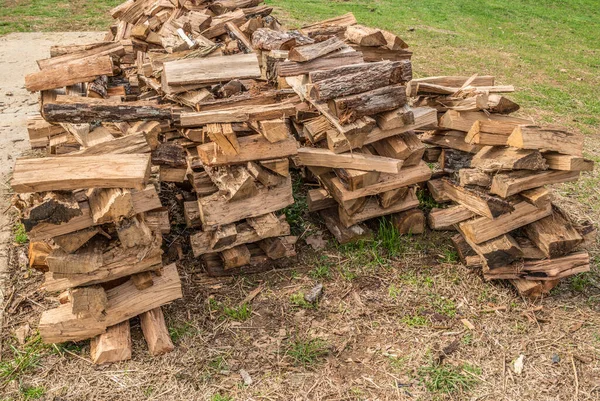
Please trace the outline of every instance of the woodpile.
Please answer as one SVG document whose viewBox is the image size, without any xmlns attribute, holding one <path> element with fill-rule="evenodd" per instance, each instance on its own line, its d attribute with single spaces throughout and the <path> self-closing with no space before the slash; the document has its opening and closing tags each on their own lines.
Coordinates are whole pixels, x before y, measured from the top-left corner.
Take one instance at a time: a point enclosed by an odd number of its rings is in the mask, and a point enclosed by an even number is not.
<svg viewBox="0 0 600 401">
<path fill-rule="evenodd" d="M 590 257 L 582 247 L 594 240 L 595 230 L 592 224 L 576 224 L 553 202 L 548 186 L 578 180 L 581 172 L 593 170 L 593 162 L 583 157 L 583 136 L 559 127 L 535 125 L 527 119 L 509 116 L 520 107 L 501 94 L 515 90 L 510 86 L 496 86 L 492 76 L 440 77 L 426 78 L 412 81 L 409 90 L 416 98 L 415 103 L 435 107 L 441 114 L 438 129 L 425 134 L 420 138 L 431 147 L 431 154 L 439 154 L 439 163 L 445 177 L 437 177 L 428 183 L 431 194 L 439 203 L 452 202 L 454 206 L 432 210 L 428 218 L 429 226 L 435 230 L 457 230 L 458 234 L 451 239 L 465 265 L 481 268 L 487 280 L 509 280 L 523 296 L 537 297 L 548 293 L 561 279 L 590 269 Z"/>
<path fill-rule="evenodd" d="M 411 53 L 404 42 L 394 34 L 381 30 L 358 25 L 352 14 L 343 16 L 301 28 L 306 44 L 289 49 L 279 46 L 272 41 L 260 41 L 267 59 L 275 59 L 273 63 L 267 62 L 265 76 L 270 77 L 282 88 L 291 87 L 302 100 L 291 120 L 297 137 L 302 144 L 295 161 L 298 166 L 306 166 L 310 175 L 318 181 L 320 188 L 308 191 L 309 211 L 320 212 L 325 223 L 338 242 L 345 243 L 368 237 L 370 229 L 361 223 L 380 216 L 393 215 L 392 220 L 400 233 L 423 233 L 426 218 L 418 208 L 416 185 L 430 179 L 431 171 L 422 159 L 425 148 L 414 131 L 437 123 L 435 109 L 428 107 L 409 107 L 405 85 L 412 79 Z"/>
<path fill-rule="evenodd" d="M 259 29 L 282 33 L 277 21 L 270 15 L 272 8 L 260 5 L 261 1 L 177 2 L 150 0 L 129 0 L 110 11 L 116 21 L 103 42 L 51 47 L 51 58 L 37 61 L 40 71 L 25 77 L 27 90 L 40 92 L 40 115 L 29 118 L 28 129 L 31 147 L 46 151 L 46 157 L 17 159 L 11 184 L 17 194 L 14 201 L 30 239 L 30 265 L 45 272 L 44 290 L 59 294 L 60 306 L 43 312 L 38 329 L 45 342 L 77 341 L 91 338 L 92 360 L 98 364 L 131 358 L 129 319 L 138 316 L 152 356 L 173 350 L 161 306 L 183 296 L 176 264 L 163 265 L 163 238 L 175 223 L 162 193 L 170 184 L 181 188 L 176 200 L 184 211 L 193 255 L 203 258 L 209 275 L 228 274 L 245 266 L 271 267 L 270 261 L 293 256 L 295 240 L 284 217 L 275 213 L 293 203 L 288 157 L 298 154 L 296 142 L 290 134 L 288 117 L 294 114 L 299 99 L 292 90 L 280 90 L 262 81 L 259 54 L 253 50 L 250 37 Z"/>
<path fill-rule="evenodd" d="M 27 89 L 40 92 L 40 115 L 29 119 L 28 130 L 32 149 L 46 149 L 46 157 L 17 159 L 11 184 L 17 194 L 14 201 L 30 238 L 29 265 L 45 272 L 44 290 L 59 294 L 60 305 L 43 313 L 38 327 L 45 342 L 77 341 L 91 338 L 92 360 L 98 364 L 131 357 L 130 319 L 138 315 L 151 354 L 157 355 L 173 350 L 161 306 L 183 297 L 176 264 L 163 262 L 164 238 L 173 227 L 186 226 L 176 235 L 189 242 L 193 256 L 202 260 L 208 274 L 215 276 L 269 269 L 295 255 L 295 241 L 282 210 L 294 203 L 291 167 L 304 168 L 305 178 L 319 183 L 308 194 L 309 210 L 319 213 L 340 244 L 371 236 L 365 221 L 388 214 L 399 233 L 422 233 L 426 217 L 418 207 L 417 186 L 426 184 L 439 202 L 454 201 L 457 205 L 433 211 L 428 219 L 433 229 L 458 229 L 461 235 L 454 238 L 459 253 L 469 265 L 482 266 L 486 279 L 510 279 L 523 294 L 536 295 L 547 292 L 559 279 L 589 269 L 589 255 L 579 249 L 592 232 L 575 225 L 553 205 L 545 185 L 575 180 L 594 165 L 582 157 L 582 138 L 560 128 L 535 126 L 528 120 L 507 115 L 519 107 L 502 95 L 513 87 L 495 85 L 493 77 L 438 77 L 412 80 L 411 52 L 403 40 L 390 32 L 359 25 L 351 13 L 290 31 L 284 30 L 261 0 L 181 1 L 129 0 L 110 11 L 116 21 L 103 42 L 51 47 L 51 58 L 37 61 L 40 71 L 25 77 Z M 448 177 L 430 180 L 432 173 L 426 161 L 439 160 Z M 176 250 L 180 261 L 184 258 L 181 244 Z M 171 212 L 182 209 L 180 221 Z"/>
</svg>

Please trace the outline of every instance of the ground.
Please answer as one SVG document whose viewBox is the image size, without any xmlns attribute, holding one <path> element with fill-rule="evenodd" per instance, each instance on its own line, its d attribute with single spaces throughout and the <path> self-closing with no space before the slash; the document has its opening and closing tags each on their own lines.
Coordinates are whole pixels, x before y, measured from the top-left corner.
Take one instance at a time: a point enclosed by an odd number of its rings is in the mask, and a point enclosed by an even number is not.
<svg viewBox="0 0 600 401">
<path fill-rule="evenodd" d="M 133 321 L 133 360 L 103 367 L 90 364 L 88 342 L 50 346 L 41 344 L 35 330 L 38 313 L 55 305 L 56 300 L 37 291 L 41 276 L 23 267 L 23 246 L 0 253 L 12 265 L 5 293 L 0 370 L 0 400 L 248 400 L 318 400 L 412 400 L 596 400 L 600 398 L 600 340 L 598 252 L 593 248 L 594 271 L 565 281 L 548 298 L 534 302 L 521 299 L 508 284 L 488 283 L 456 262 L 446 233 L 428 233 L 424 236 L 396 238 L 385 225 L 373 227 L 378 234 L 376 241 L 339 248 L 330 241 L 325 251 L 315 252 L 303 243 L 310 234 L 329 238 L 319 221 L 305 213 L 300 195 L 297 208 L 287 211 L 300 237 L 300 259 L 283 270 L 256 275 L 214 280 L 203 275 L 199 266 L 190 260 L 179 265 L 185 298 L 163 308 L 177 350 L 158 359 L 148 356 L 138 323 Z M 352 11 L 362 23 L 396 31 L 412 46 L 416 76 L 481 73 L 495 75 L 500 84 L 514 84 L 518 90 L 513 96 L 523 107 L 521 113 L 542 122 L 565 125 L 586 134 L 586 155 L 600 162 L 600 142 L 597 128 L 600 105 L 596 91 L 600 80 L 597 38 L 600 31 L 599 11 L 592 0 L 569 0 L 547 4 L 530 0 L 473 2 L 468 0 L 411 2 L 367 1 L 273 0 L 278 16 L 291 26 Z M 11 34 L 0 38 L 0 97 L 1 116 L 0 151 L 2 174 L 6 173 L 16 155 L 25 148 L 24 114 L 36 111 L 36 96 L 29 96 L 22 87 L 22 74 L 35 68 L 34 60 L 42 57 L 51 43 L 90 40 L 89 36 Z M 13 31 L 105 28 L 110 20 L 89 10 L 108 10 L 115 1 L 73 2 L 49 1 L 5 1 L 0 12 L 0 34 Z M 598 174 L 586 173 L 580 183 L 561 186 L 556 198 L 578 217 L 600 221 Z M 302 295 L 319 282 L 325 285 L 324 297 L 316 307 L 302 301 Z M 14 331 L 29 322 L 32 331 L 25 345 L 18 345 Z M 3 220 L 4 236 L 15 242 L 27 241 Z M 514 373 L 514 362 L 523 354 L 524 369 L 521 375 Z M 244 368 L 254 381 L 245 387 L 239 372 Z M 243 300 L 257 288 L 261 291 L 246 305 Z M 0 258 L 0 270 L 8 263 Z"/>
</svg>

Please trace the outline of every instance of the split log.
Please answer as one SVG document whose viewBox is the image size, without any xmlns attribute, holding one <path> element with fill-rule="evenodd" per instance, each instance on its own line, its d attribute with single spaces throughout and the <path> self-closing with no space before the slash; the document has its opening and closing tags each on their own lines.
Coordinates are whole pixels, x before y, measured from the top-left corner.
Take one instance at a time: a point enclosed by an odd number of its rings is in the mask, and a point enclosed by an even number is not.
<svg viewBox="0 0 600 401">
<path fill-rule="evenodd" d="M 95 224 L 102 224 L 110 222 L 115 222 L 123 218 L 132 217 L 134 212 L 131 191 L 119 188 L 95 188 L 90 191 L 88 197 L 92 218 Z"/>
<path fill-rule="evenodd" d="M 96 121 L 111 122 L 121 122 L 145 120 L 167 120 L 172 119 L 171 107 L 159 105 L 154 102 L 139 101 L 122 103 L 116 102 L 112 99 L 98 99 L 86 97 L 72 96 L 58 96 L 56 100 L 52 102 L 45 102 L 42 107 L 42 113 L 45 119 L 50 122 L 73 123 L 91 123 Z"/>
<path fill-rule="evenodd" d="M 551 202 L 551 195 L 549 191 L 544 187 L 540 187 L 529 190 L 521 192 L 520 195 L 523 199 L 525 201 L 533 205 L 538 208 L 544 208 L 548 207 Z"/>
<path fill-rule="evenodd" d="M 219 149 L 215 149 L 214 144 L 209 143 L 197 146 L 198 153 L 203 163 L 208 166 L 216 166 L 245 163 L 251 161 L 266 159 L 276 159 L 291 156 L 297 154 L 297 148 L 296 141 L 291 137 L 283 141 L 278 142 L 277 146 L 273 146 L 266 138 L 259 134 L 237 138 L 240 145 L 240 152 L 235 155 L 229 155 L 225 154 Z"/>
<path fill-rule="evenodd" d="M 145 339 L 148 345 L 149 352 L 153 356 L 158 356 L 173 351 L 174 346 L 170 337 L 168 329 L 166 325 L 164 315 L 161 307 L 157 307 L 139 315 L 141 328 Z"/>
<path fill-rule="evenodd" d="M 221 109 L 196 112 L 186 112 L 179 115 L 181 127 L 191 127 L 204 125 L 214 123 L 226 123 L 245 122 L 259 120 L 269 120 L 287 117 L 291 116 L 295 114 L 295 108 L 293 103 L 287 102 L 263 105 L 249 105 L 235 106 Z"/>
<path fill-rule="evenodd" d="M 348 26 L 351 26 L 357 23 L 356 19 L 352 13 L 347 13 L 347 14 L 318 22 L 316 23 L 304 26 L 300 30 L 301 32 L 310 37 L 337 35 L 339 33 L 343 34 Z"/>
<path fill-rule="evenodd" d="M 228 56 L 201 58 L 190 58 L 167 62 L 163 64 L 163 71 L 161 77 L 162 86 L 164 91 L 167 86 L 184 86 L 199 84 L 205 85 L 223 82 L 227 82 L 233 79 L 253 79 L 260 78 L 261 74 L 256 54 L 255 53 Z"/>
<path fill-rule="evenodd" d="M 582 157 L 577 156 L 560 154 L 555 152 L 550 152 L 542 154 L 547 163 L 550 169 L 556 170 L 569 171 L 593 171 L 594 167 L 594 162 L 591 160 L 585 159 Z"/>
<path fill-rule="evenodd" d="M 450 110 L 441 117 L 439 123 L 440 128 L 469 132 L 475 123 L 479 121 L 479 131 L 494 134 L 500 134 L 508 137 L 517 125 L 530 124 L 531 120 L 496 114 L 487 114 L 484 112 L 461 112 Z"/>
<path fill-rule="evenodd" d="M 399 173 L 403 163 L 401 160 L 384 157 L 358 153 L 337 154 L 325 149 L 313 148 L 301 148 L 297 150 L 300 163 L 307 166 L 311 166 L 337 168 L 346 168 L 364 171 L 374 171 L 393 174 Z"/>
<path fill-rule="evenodd" d="M 36 226 L 41 223 L 56 224 L 66 223 L 72 219 L 83 214 L 77 201 L 72 193 L 62 192 L 49 192 L 42 195 L 41 199 L 35 201 L 33 206 L 22 211 L 22 217 L 21 221 L 27 231 L 31 231 Z"/>
<path fill-rule="evenodd" d="M 72 253 L 78 250 L 84 245 L 93 237 L 100 232 L 100 229 L 96 227 L 92 227 L 77 231 L 76 232 L 59 236 L 53 238 L 54 243 L 60 247 L 64 252 L 68 253 Z"/>
<path fill-rule="evenodd" d="M 206 125 L 205 129 L 206 133 L 213 142 L 217 144 L 222 152 L 227 155 L 237 155 L 240 151 L 240 146 L 231 124 L 223 124 L 211 123 Z"/>
<path fill-rule="evenodd" d="M 550 205 L 543 209 L 539 209 L 527 202 L 520 202 L 514 206 L 514 211 L 491 219 L 484 217 L 480 217 L 476 219 L 463 222 L 459 224 L 461 231 L 469 241 L 474 243 L 479 244 L 497 237 L 534 222 L 552 214 L 552 209 Z"/>
<path fill-rule="evenodd" d="M 25 77 L 25 85 L 27 90 L 33 92 L 59 88 L 83 82 L 90 82 L 102 75 L 113 76 L 113 63 L 110 56 L 103 56 L 90 59 L 75 60 L 59 65 L 54 68 L 49 68 L 42 71 L 30 74 Z"/>
<path fill-rule="evenodd" d="M 198 233 L 195 235 L 195 239 L 192 243 L 192 247 L 199 247 L 203 245 L 202 242 L 208 239 L 210 244 L 210 249 L 214 251 L 221 249 L 222 250 L 228 247 L 237 246 L 232 244 L 236 243 L 238 232 L 235 224 L 225 224 L 217 227 L 212 233 L 208 232 L 204 233 Z"/>
<path fill-rule="evenodd" d="M 260 188 L 256 196 L 239 201 L 227 201 L 222 195 L 216 194 L 205 197 L 199 199 L 200 211 L 202 220 L 204 227 L 209 227 L 226 224 L 280 210 L 288 206 L 294 202 L 292 191 L 291 179 L 288 177 L 286 181 L 279 186 L 270 188 Z"/>
<path fill-rule="evenodd" d="M 518 244 L 512 236 L 506 234 L 501 236 L 480 244 L 475 244 L 463 235 L 466 241 L 481 259 L 486 268 L 493 269 L 507 265 L 523 257 L 523 253 Z"/>
<path fill-rule="evenodd" d="M 260 165 L 273 172 L 281 176 L 285 177 L 289 176 L 289 158 L 278 158 L 280 159 L 264 160 L 259 161 Z"/>
<path fill-rule="evenodd" d="M 396 109 L 406 104 L 406 87 L 402 85 L 392 85 L 372 90 L 362 93 L 333 99 L 330 103 L 331 107 L 339 118 L 341 123 L 353 122 L 362 117 L 369 116 Z"/>
<path fill-rule="evenodd" d="M 513 211 L 514 207 L 508 202 L 502 199 L 489 195 L 483 191 L 479 191 L 458 186 L 447 179 L 442 179 L 443 186 L 443 190 L 450 199 L 460 204 L 478 215 L 492 219 Z"/>
<path fill-rule="evenodd" d="M 529 171 L 516 171 L 498 174 L 493 177 L 492 184 L 490 192 L 499 196 L 505 198 L 526 190 L 542 186 L 574 181 L 578 180 L 580 175 L 580 171 L 560 171 L 552 170 L 548 171 L 533 172 Z"/>
<path fill-rule="evenodd" d="M 527 150 L 523 149 L 486 146 L 481 149 L 471 160 L 471 167 L 479 169 L 486 172 L 495 172 L 505 170 L 547 170 L 548 166 L 541 154 L 538 150 Z"/>
<path fill-rule="evenodd" d="M 331 197 L 325 189 L 320 188 L 318 189 L 313 189 L 308 191 L 307 196 L 307 202 L 309 212 L 314 212 L 323 210 L 338 206 L 337 205 L 337 202 Z"/>
<path fill-rule="evenodd" d="M 425 217 L 423 211 L 417 208 L 405 211 L 392 215 L 392 223 L 399 234 L 404 235 L 420 234 L 424 233 L 425 229 Z"/>
<path fill-rule="evenodd" d="M 387 41 L 383 34 L 380 30 L 373 28 L 368 27 L 361 25 L 352 25 L 347 28 L 345 34 L 346 39 L 353 43 L 361 46 L 372 47 L 378 47 L 387 45 Z"/>
<path fill-rule="evenodd" d="M 492 175 L 488 174 L 477 169 L 463 168 L 458 171 L 459 179 L 459 185 L 465 187 L 465 186 L 474 185 L 487 188 L 491 187 L 492 181 Z"/>
<path fill-rule="evenodd" d="M 433 230 L 454 230 L 454 225 L 474 217 L 475 215 L 472 211 L 465 207 L 460 205 L 456 205 L 445 209 L 435 208 L 430 211 L 428 218 L 428 225 Z"/>
<path fill-rule="evenodd" d="M 50 272 L 66 274 L 84 274 L 91 273 L 98 270 L 103 265 L 102 253 L 98 245 L 91 243 L 71 254 L 66 253 L 63 249 L 55 249 L 47 256 L 46 261 Z"/>
<path fill-rule="evenodd" d="M 122 246 L 125 248 L 129 248 L 141 245 L 148 245 L 152 243 L 154 237 L 150 229 L 141 215 L 139 215 L 132 218 L 120 220 L 117 226 L 117 234 Z"/>
<path fill-rule="evenodd" d="M 290 129 L 285 119 L 275 119 L 273 120 L 259 121 L 260 133 L 271 143 L 277 143 L 285 140 L 291 137 Z"/>
<path fill-rule="evenodd" d="M 508 139 L 507 145 L 522 149 L 534 149 L 539 150 L 554 151 L 575 156 L 582 156 L 583 148 L 583 135 L 566 131 L 565 129 L 553 127 L 543 127 L 532 125 L 524 125 L 515 127 Z"/>
<path fill-rule="evenodd" d="M 549 281 L 560 279 L 576 274 L 586 272 L 590 270 L 590 260 L 588 252 L 577 252 L 570 255 L 558 258 L 538 261 L 526 261 L 523 263 L 516 263 L 511 265 L 488 270 L 484 269 L 484 276 L 487 280 L 502 279 L 519 279 Z"/>
<path fill-rule="evenodd" d="M 448 131 L 435 131 L 426 133 L 421 136 L 421 141 L 427 144 L 449 148 L 475 154 L 481 150 L 482 146 L 470 144 L 465 142 L 466 135 L 463 131 L 450 130 Z"/>
<path fill-rule="evenodd" d="M 132 351 L 132 345 L 130 331 L 130 324 L 128 319 L 124 322 L 108 327 L 105 332 L 91 339 L 90 344 L 90 351 L 92 362 L 96 364 L 113 363 L 125 361 L 131 359 Z"/>
<path fill-rule="evenodd" d="M 265 50 L 289 50 L 297 45 L 308 44 L 312 43 L 313 41 L 299 34 L 295 35 L 290 32 L 277 31 L 267 28 L 258 28 L 252 35 L 252 44 L 254 49 Z"/>
<path fill-rule="evenodd" d="M 458 172 L 464 169 L 471 167 L 473 157 L 473 154 L 453 149 L 442 149 L 439 159 L 440 168 L 446 173 L 453 173 Z"/>
<path fill-rule="evenodd" d="M 107 297 L 104 289 L 100 285 L 70 289 L 69 294 L 69 300 L 71 307 L 71 312 L 79 318 L 83 319 L 91 317 L 96 320 L 103 320 L 103 319 L 108 303 Z"/>
<path fill-rule="evenodd" d="M 105 155 L 103 156 L 89 156 L 68 158 L 64 157 L 50 157 L 38 159 L 17 159 L 11 183 L 13 190 L 18 193 L 29 192 L 37 192 L 59 190 L 71 190 L 81 188 L 135 188 L 142 189 L 148 180 L 150 172 L 150 155 Z"/>
<path fill-rule="evenodd" d="M 225 270 L 237 268 L 250 264 L 251 258 L 251 253 L 246 245 L 239 245 L 234 247 L 224 250 L 220 255 L 223 261 L 223 265 Z"/>
<path fill-rule="evenodd" d="M 280 175 L 272 172 L 258 163 L 254 162 L 248 162 L 247 167 L 248 171 L 252 176 L 256 180 L 262 184 L 267 187 L 277 186 L 283 182 L 283 177 Z"/>
<path fill-rule="evenodd" d="M 407 126 L 415 124 L 415 116 L 413 111 L 410 106 L 406 105 L 395 110 L 385 112 L 375 116 L 377 123 L 378 127 L 382 130 L 390 130 Z"/>
<path fill-rule="evenodd" d="M 563 256 L 567 254 L 573 250 L 583 242 L 583 238 L 563 213 L 557 210 L 553 211 L 550 206 L 551 213 L 548 217 L 535 221 L 524 228 L 525 233 L 548 258 L 555 258 Z"/>
<path fill-rule="evenodd" d="M 413 131 L 407 131 L 391 137 L 372 143 L 372 146 L 379 155 L 405 161 L 402 166 L 408 167 L 417 165 L 421 163 L 425 149 L 425 147 Z"/>
<path fill-rule="evenodd" d="M 378 200 L 381 207 L 385 209 L 391 207 L 401 200 L 405 198 L 410 191 L 410 187 L 402 187 L 396 189 L 378 194 Z"/>
<path fill-rule="evenodd" d="M 342 48 L 346 45 L 336 37 L 329 38 L 331 39 L 320 42 L 303 46 L 297 46 L 291 49 L 288 56 L 288 60 L 295 62 L 307 62 L 329 54 Z"/>
<path fill-rule="evenodd" d="M 245 167 L 241 166 L 206 167 L 205 170 L 211 179 L 219 189 L 222 195 L 229 201 L 239 201 L 256 195 L 258 191 L 254 178 Z"/>
</svg>

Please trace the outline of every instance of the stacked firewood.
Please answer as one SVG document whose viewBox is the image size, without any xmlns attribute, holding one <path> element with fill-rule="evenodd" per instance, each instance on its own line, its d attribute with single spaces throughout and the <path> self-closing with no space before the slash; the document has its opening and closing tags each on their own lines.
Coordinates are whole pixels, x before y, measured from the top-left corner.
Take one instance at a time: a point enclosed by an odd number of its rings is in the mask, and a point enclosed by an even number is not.
<svg viewBox="0 0 600 401">
<path fill-rule="evenodd" d="M 591 224 L 576 224 L 557 206 L 552 204 L 552 195 L 546 186 L 578 180 L 581 172 L 593 170 L 593 162 L 583 158 L 583 136 L 559 127 L 534 125 L 531 120 L 507 115 L 520 107 L 499 93 L 514 91 L 511 86 L 495 86 L 492 77 L 473 77 L 468 79 L 459 77 L 439 77 L 412 81 L 411 87 L 417 103 L 430 105 L 442 112 L 438 130 L 422 135 L 423 142 L 439 148 L 440 169 L 449 176 L 428 182 L 432 194 L 439 202 L 452 201 L 456 206 L 432 210 L 428 218 L 431 229 L 457 229 L 460 233 L 452 238 L 457 251 L 467 265 L 481 267 L 487 280 L 509 279 L 521 294 L 534 297 L 548 293 L 561 279 L 590 269 L 590 257 L 581 247 L 594 239 L 595 231 Z"/>
<path fill-rule="evenodd" d="M 436 111 L 428 107 L 411 108 L 407 103 L 406 84 L 412 79 L 411 52 L 400 38 L 388 32 L 359 25 L 351 14 L 347 15 L 300 28 L 304 43 L 290 48 L 283 37 L 263 35 L 258 43 L 267 59 L 274 61 L 265 63 L 266 77 L 274 77 L 281 88 L 291 87 L 303 100 L 292 120 L 295 133 L 304 146 L 299 149 L 296 164 L 307 168 L 320 184 L 320 188 L 308 192 L 309 211 L 319 211 L 329 229 L 341 244 L 370 236 L 370 230 L 361 222 L 381 216 L 394 214 L 392 220 L 401 233 L 423 233 L 425 220 L 416 195 L 416 184 L 427 181 L 432 173 L 422 158 L 425 148 L 413 130 L 436 124 Z"/>
<path fill-rule="evenodd" d="M 152 0 L 127 1 L 111 11 L 117 21 L 102 43 L 52 47 L 50 58 L 38 61 L 39 71 L 24 78 L 29 91 L 40 91 L 41 115 L 29 118 L 28 131 L 33 149 L 45 149 L 48 157 L 17 159 L 12 182 L 17 206 L 30 239 L 30 265 L 47 273 L 43 289 L 59 294 L 60 307 L 43 312 L 39 327 L 44 342 L 80 341 L 91 337 L 92 359 L 98 363 L 122 360 L 131 357 L 129 319 L 139 315 L 143 331 L 153 356 L 173 349 L 160 306 L 183 296 L 176 265 L 163 266 L 163 234 L 168 234 L 174 221 L 160 200 L 163 187 L 176 184 L 186 196 L 177 195 L 192 233 L 190 240 L 195 255 L 204 257 L 208 272 L 221 275 L 244 265 L 254 265 L 293 254 L 294 237 L 289 237 L 289 224 L 275 213 L 293 202 L 288 156 L 298 153 L 286 117 L 295 113 L 296 95 L 291 91 L 273 90 L 262 82 L 257 54 L 253 52 L 248 39 L 257 28 L 280 28 L 269 7 L 259 5 L 260 1 L 186 2 L 182 4 Z"/>
</svg>

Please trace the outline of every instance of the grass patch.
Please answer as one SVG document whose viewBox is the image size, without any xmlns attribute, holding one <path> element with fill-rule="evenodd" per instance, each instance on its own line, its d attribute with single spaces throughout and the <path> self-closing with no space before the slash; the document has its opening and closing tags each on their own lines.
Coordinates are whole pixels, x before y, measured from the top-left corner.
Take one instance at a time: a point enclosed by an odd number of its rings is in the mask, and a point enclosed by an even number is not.
<svg viewBox="0 0 600 401">
<path fill-rule="evenodd" d="M 251 306 L 245 303 L 241 305 L 236 307 L 231 307 L 223 306 L 223 312 L 225 315 L 233 320 L 241 322 L 249 319 L 252 315 Z"/>
<path fill-rule="evenodd" d="M 316 280 L 325 279 L 329 279 L 331 275 L 331 268 L 332 264 L 326 256 L 322 256 L 316 261 L 316 266 L 312 269 L 308 273 L 310 277 Z"/>
<path fill-rule="evenodd" d="M 25 228 L 23 224 L 19 222 L 15 224 L 13 228 L 14 242 L 19 245 L 23 245 L 27 243 L 28 241 L 28 237 Z"/>
<path fill-rule="evenodd" d="M 295 365 L 305 367 L 313 365 L 319 362 L 329 354 L 329 348 L 327 342 L 319 338 L 315 338 L 313 339 L 297 339 L 290 343 L 286 353 L 293 361 Z"/>
<path fill-rule="evenodd" d="M 45 394 L 46 391 L 44 387 L 21 387 L 19 391 L 24 401 L 25 400 L 36 400 L 42 398 Z"/>
<path fill-rule="evenodd" d="M 212 401 L 233 401 L 235 400 L 231 397 L 226 395 L 217 394 L 214 394 L 210 399 Z"/>
<path fill-rule="evenodd" d="M 473 375 L 481 374 L 481 369 L 467 364 L 457 367 L 446 365 L 442 365 L 430 364 L 430 365 L 419 368 L 418 373 L 420 379 L 428 391 L 435 393 L 441 393 L 448 394 L 463 391 L 471 391 L 479 381 Z"/>
<path fill-rule="evenodd" d="M 69 1 L 59 0 L 24 0 L 18 1 L 3 2 L 0 8 L 0 36 L 12 32 L 47 31 L 68 31 L 107 30 L 113 20 L 107 11 L 121 3 L 123 0 L 96 0 L 92 1 L 78 0 Z"/>
<path fill-rule="evenodd" d="M 169 334 L 173 342 L 177 343 L 184 338 L 196 334 L 197 329 L 188 322 L 185 322 L 182 324 L 175 325 L 168 328 Z"/>
<path fill-rule="evenodd" d="M 402 319 L 402 323 L 403 323 L 409 327 L 417 328 L 418 327 L 424 327 L 428 325 L 430 320 L 426 317 L 419 314 L 417 314 L 415 315 L 404 316 Z"/>
</svg>

